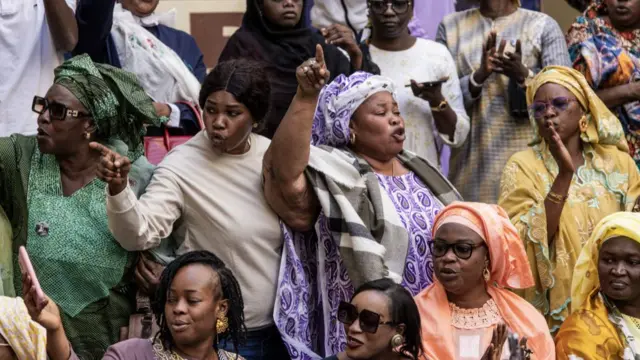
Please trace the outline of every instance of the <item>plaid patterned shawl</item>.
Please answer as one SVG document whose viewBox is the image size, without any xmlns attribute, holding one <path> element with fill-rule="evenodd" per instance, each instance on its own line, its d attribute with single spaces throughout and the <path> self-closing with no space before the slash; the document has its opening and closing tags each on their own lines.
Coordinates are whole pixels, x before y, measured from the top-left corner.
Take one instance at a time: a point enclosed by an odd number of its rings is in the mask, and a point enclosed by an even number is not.
<svg viewBox="0 0 640 360">
<path fill-rule="evenodd" d="M 408 233 L 401 221 L 391 200 L 382 188 L 371 166 L 364 160 L 346 148 L 340 149 L 324 146 L 312 149 L 307 176 L 315 191 L 324 214 L 327 218 L 331 234 L 340 250 L 340 254 L 348 270 L 349 276 L 355 287 L 372 280 L 383 278 L 390 278 L 399 283 L 402 279 L 408 245 Z M 416 173 L 437 198 L 445 205 L 462 199 L 456 190 L 435 166 L 407 151 L 403 151 L 398 157 L 408 169 Z"/>
</svg>

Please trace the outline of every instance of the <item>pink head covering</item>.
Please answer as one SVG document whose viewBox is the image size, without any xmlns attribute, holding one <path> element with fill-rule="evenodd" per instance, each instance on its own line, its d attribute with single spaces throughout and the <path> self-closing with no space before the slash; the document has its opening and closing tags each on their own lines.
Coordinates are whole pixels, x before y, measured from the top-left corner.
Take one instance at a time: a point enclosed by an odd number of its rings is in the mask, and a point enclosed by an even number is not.
<svg viewBox="0 0 640 360">
<path fill-rule="evenodd" d="M 442 224 L 455 223 L 468 227 L 483 238 L 489 250 L 491 269 L 491 280 L 501 287 L 506 287 L 514 289 L 524 289 L 533 286 L 534 282 L 524 247 L 517 230 L 511 223 L 506 212 L 500 206 L 480 203 L 462 202 L 456 202 L 446 207 L 436 218 L 433 228 L 433 238 Z"/>
<path fill-rule="evenodd" d="M 456 202 L 446 207 L 436 218 L 433 230 L 433 237 L 443 224 L 456 223 L 468 227 L 480 235 L 486 243 L 489 250 L 491 269 L 491 279 L 487 286 L 488 295 L 494 300 L 502 318 L 511 331 L 527 338 L 529 347 L 534 353 L 537 360 L 555 360 L 555 346 L 544 317 L 528 302 L 505 288 L 522 289 L 533 286 L 534 282 L 524 247 L 516 229 L 511 223 L 505 211 L 497 205 L 463 202 Z M 454 360 L 456 355 L 451 322 L 451 312 L 446 291 L 436 278 L 433 284 L 415 297 L 421 318 L 423 346 L 427 359 Z"/>
</svg>

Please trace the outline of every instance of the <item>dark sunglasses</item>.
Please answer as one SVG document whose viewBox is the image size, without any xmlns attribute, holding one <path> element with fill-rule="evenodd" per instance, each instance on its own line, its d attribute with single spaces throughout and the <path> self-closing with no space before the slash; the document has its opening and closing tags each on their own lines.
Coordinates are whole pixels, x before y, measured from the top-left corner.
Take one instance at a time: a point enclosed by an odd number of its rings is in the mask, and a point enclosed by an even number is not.
<svg viewBox="0 0 640 360">
<path fill-rule="evenodd" d="M 44 114 L 48 109 L 51 119 L 58 120 L 64 120 L 67 116 L 75 118 L 84 117 L 90 116 L 90 114 L 84 113 L 76 110 L 72 110 L 68 109 L 65 105 L 58 103 L 51 103 L 46 99 L 38 96 L 34 96 L 32 106 L 32 110 L 36 113 L 40 114 Z"/>
<path fill-rule="evenodd" d="M 357 320 L 359 320 L 360 327 L 363 332 L 374 334 L 376 333 L 380 325 L 384 325 L 391 326 L 396 324 L 393 322 L 381 322 L 380 320 L 381 316 L 374 312 L 367 310 L 363 310 L 359 313 L 353 304 L 342 301 L 340 304 L 338 310 L 338 321 L 348 326 L 352 325 Z"/>
<path fill-rule="evenodd" d="M 560 112 L 566 111 L 571 102 L 577 101 L 576 99 L 565 97 L 555 97 L 550 102 L 540 101 L 534 101 L 529 108 L 535 119 L 540 119 L 544 116 L 549 106 L 551 106 Z"/>
<path fill-rule="evenodd" d="M 401 0 L 388 0 L 384 1 L 380 0 L 369 0 L 369 6 L 373 13 L 380 15 L 384 14 L 390 6 L 395 13 L 399 15 L 405 14 L 409 10 L 411 6 L 411 1 Z"/>
<path fill-rule="evenodd" d="M 454 254 L 459 258 L 463 260 L 469 259 L 472 255 L 473 251 L 477 248 L 484 247 L 486 244 L 476 245 L 464 243 L 458 243 L 450 244 L 444 241 L 435 240 L 429 243 L 430 249 L 433 256 L 437 258 L 445 256 L 448 253 L 449 249 L 453 249 Z"/>
</svg>

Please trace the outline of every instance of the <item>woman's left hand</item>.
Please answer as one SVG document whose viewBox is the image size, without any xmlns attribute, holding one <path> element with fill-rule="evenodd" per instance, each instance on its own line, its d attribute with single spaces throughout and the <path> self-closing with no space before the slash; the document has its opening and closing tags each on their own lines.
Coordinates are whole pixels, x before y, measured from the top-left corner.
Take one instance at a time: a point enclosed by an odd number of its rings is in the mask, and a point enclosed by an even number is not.
<svg viewBox="0 0 640 360">
<path fill-rule="evenodd" d="M 524 83 L 529 74 L 529 69 L 522 63 L 522 48 L 521 41 L 517 40 L 514 53 L 506 52 L 503 54 L 496 54 L 491 60 L 495 68 L 495 72 L 502 74 L 520 83 Z"/>
<path fill-rule="evenodd" d="M 325 39 L 327 44 L 335 45 L 343 49 L 348 53 L 352 60 L 355 58 L 362 58 L 362 53 L 356 41 L 353 31 L 345 25 L 338 24 L 334 24 L 326 28 L 321 29 L 321 32 Z"/>
<path fill-rule="evenodd" d="M 438 106 L 441 102 L 445 100 L 444 96 L 442 94 L 442 82 L 432 86 L 428 86 L 424 84 L 416 82 L 415 80 L 411 80 L 411 88 L 413 92 L 414 96 L 426 101 L 433 107 Z"/>
</svg>

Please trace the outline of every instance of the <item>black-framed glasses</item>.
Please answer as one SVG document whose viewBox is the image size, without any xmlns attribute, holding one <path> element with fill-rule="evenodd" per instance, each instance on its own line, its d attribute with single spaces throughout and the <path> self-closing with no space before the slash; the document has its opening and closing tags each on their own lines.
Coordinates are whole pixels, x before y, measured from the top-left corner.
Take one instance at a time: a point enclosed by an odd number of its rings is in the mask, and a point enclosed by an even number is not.
<svg viewBox="0 0 640 360">
<path fill-rule="evenodd" d="M 380 325 L 393 326 L 395 322 L 381 322 L 380 320 L 381 316 L 374 312 L 367 310 L 363 310 L 358 313 L 357 309 L 353 304 L 342 301 L 338 308 L 338 321 L 348 326 L 352 325 L 357 320 L 359 320 L 360 327 L 363 332 L 374 334 L 376 333 Z"/>
<path fill-rule="evenodd" d="M 459 258 L 463 260 L 469 259 L 472 255 L 473 251 L 477 248 L 484 247 L 485 244 L 476 245 L 467 243 L 455 243 L 451 244 L 440 240 L 430 241 L 429 245 L 432 255 L 437 258 L 445 256 L 448 253 L 449 249 L 453 249 L 454 254 Z"/>
<path fill-rule="evenodd" d="M 70 110 L 63 104 L 53 102 L 51 103 L 46 99 L 38 96 L 34 96 L 32 105 L 32 109 L 35 113 L 42 114 L 49 110 L 50 118 L 56 120 L 64 120 L 67 116 L 75 118 L 92 116 L 90 114 L 84 113 L 77 110 Z"/>
<path fill-rule="evenodd" d="M 540 119 L 544 116 L 549 106 L 551 106 L 560 112 L 567 110 L 571 102 L 577 101 L 576 99 L 567 97 L 557 97 L 552 99 L 548 102 L 542 101 L 534 101 L 529 108 L 535 119 Z"/>
<path fill-rule="evenodd" d="M 390 6 L 395 13 L 399 15 L 405 14 L 409 10 L 411 6 L 411 1 L 405 0 L 369 0 L 369 6 L 372 12 L 376 14 L 381 15 L 385 13 Z"/>
</svg>

